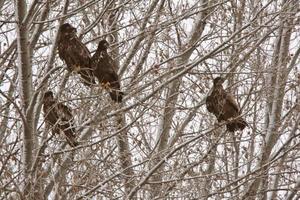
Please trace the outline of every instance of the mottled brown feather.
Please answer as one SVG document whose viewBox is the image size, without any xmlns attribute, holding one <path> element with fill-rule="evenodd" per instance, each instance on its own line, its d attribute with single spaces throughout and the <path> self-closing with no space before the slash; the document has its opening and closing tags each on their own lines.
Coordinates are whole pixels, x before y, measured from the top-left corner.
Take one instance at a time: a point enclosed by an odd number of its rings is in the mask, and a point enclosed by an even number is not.
<svg viewBox="0 0 300 200">
<path fill-rule="evenodd" d="M 92 66 L 90 53 L 86 46 L 80 41 L 76 34 L 76 29 L 72 26 L 70 24 L 66 23 L 67 24 L 63 24 L 60 28 L 60 32 L 58 42 L 58 48 L 59 56 L 66 64 L 68 69 L 72 72 L 76 72 L 80 74 L 84 84 L 88 86 L 92 86 L 91 85 L 96 83 Z"/>
<path fill-rule="evenodd" d="M 240 111 L 239 107 L 234 98 L 231 94 L 226 92 L 223 88 L 222 84 L 224 80 L 219 77 L 214 79 L 214 86 L 213 86 L 211 94 L 207 97 L 206 102 L 206 106 L 208 111 L 214 114 L 219 122 L 223 121 L 227 121 L 227 130 L 233 132 L 239 129 L 243 130 L 247 125 L 246 121 L 240 117 L 237 117 L 240 115 Z M 234 120 L 230 119 L 234 118 Z"/>
<path fill-rule="evenodd" d="M 235 100 L 232 94 L 227 92 L 226 95 L 226 101 L 232 108 L 233 109 L 237 112 L 239 113 L 239 109 L 240 110 L 239 106 Z"/>
<path fill-rule="evenodd" d="M 43 110 L 44 114 L 45 122 L 52 127 L 52 131 L 54 134 L 58 134 L 62 131 L 64 133 L 69 144 L 73 147 L 77 145 L 78 144 L 75 139 L 75 131 L 74 127 L 73 116 L 70 108 L 54 99 L 53 94 L 51 91 L 47 91 L 44 96 L 43 101 Z"/>
<path fill-rule="evenodd" d="M 95 53 L 92 57 L 92 61 L 95 69 L 94 73 L 100 83 L 107 86 L 112 100 L 117 102 L 121 102 L 122 100 L 123 94 L 120 90 L 120 83 L 119 78 L 116 71 L 117 68 L 113 60 L 109 55 L 107 51 L 108 43 L 106 40 L 101 40 L 98 45 L 98 47 Z"/>
</svg>

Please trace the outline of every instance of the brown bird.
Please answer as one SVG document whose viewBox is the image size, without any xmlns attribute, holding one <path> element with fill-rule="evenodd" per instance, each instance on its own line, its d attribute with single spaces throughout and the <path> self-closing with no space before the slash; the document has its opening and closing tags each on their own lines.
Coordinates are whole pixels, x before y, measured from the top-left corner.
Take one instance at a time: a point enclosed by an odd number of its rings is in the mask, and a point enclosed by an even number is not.
<svg viewBox="0 0 300 200">
<path fill-rule="evenodd" d="M 241 117 L 237 117 L 240 115 L 240 109 L 233 96 L 229 93 L 224 90 L 222 84 L 222 83 L 226 80 L 220 77 L 218 77 L 214 79 L 213 84 L 211 95 L 207 97 L 206 102 L 207 110 L 215 115 L 218 121 L 219 122 L 223 121 L 227 121 L 228 122 L 226 126 L 228 131 L 233 132 L 239 129 L 239 130 L 243 130 L 248 125 L 245 120 Z M 231 121 L 231 118 L 235 118 L 233 119 Z"/>
<path fill-rule="evenodd" d="M 95 71 L 94 72 L 95 75 L 98 79 L 100 84 L 108 90 L 111 98 L 113 101 L 120 102 L 122 101 L 123 94 L 124 93 L 120 91 L 120 83 L 119 78 L 117 72 L 117 68 L 115 64 L 113 59 L 108 55 L 107 48 L 109 47 L 109 43 L 105 40 L 101 40 L 98 45 L 98 47 L 96 51 L 92 57 L 92 61 L 94 66 Z"/>
<path fill-rule="evenodd" d="M 48 91 L 44 94 L 43 103 L 43 108 L 44 116 L 46 124 L 50 125 L 52 128 L 52 132 L 55 134 L 59 134 L 61 131 L 65 134 L 68 144 L 73 147 L 78 145 L 78 144 L 75 139 L 75 131 L 73 119 L 73 116 L 70 108 L 63 104 L 58 102 L 53 96 L 53 95 L 52 91 Z"/>
<path fill-rule="evenodd" d="M 75 28 L 68 23 L 66 23 L 61 26 L 59 30 L 60 32 L 58 40 L 58 47 L 59 57 L 63 60 L 64 60 L 67 66 L 68 70 L 72 72 L 76 72 L 80 74 L 84 84 L 88 86 L 92 86 L 91 85 L 96 83 L 91 62 L 91 56 L 89 51 L 76 35 L 76 28 Z"/>
</svg>

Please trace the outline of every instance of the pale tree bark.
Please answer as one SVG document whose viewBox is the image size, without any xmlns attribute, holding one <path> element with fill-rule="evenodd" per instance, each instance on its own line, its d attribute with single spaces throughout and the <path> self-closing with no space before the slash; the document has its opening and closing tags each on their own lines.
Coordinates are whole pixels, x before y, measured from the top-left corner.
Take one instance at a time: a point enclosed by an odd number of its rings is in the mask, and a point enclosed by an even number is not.
<svg viewBox="0 0 300 200">
<path fill-rule="evenodd" d="M 41 23 L 35 25 L 29 42 L 30 43 L 29 47 L 30 53 L 30 58 L 32 61 L 34 53 L 35 52 L 33 52 L 42 33 L 42 30 L 44 26 L 45 25 Z M 39 118 L 39 114 L 41 110 L 41 99 L 38 99 L 37 97 L 37 93 L 39 93 L 39 87 L 35 92 L 31 101 L 31 106 L 33 106 L 33 114 L 35 119 L 34 120 L 34 131 L 36 134 L 37 130 L 37 126 Z M 41 13 L 39 16 L 38 20 L 43 21 L 46 19 L 49 13 L 50 7 L 49 2 L 46 2 L 44 7 L 41 9 Z M 35 141 L 34 142 L 36 147 L 40 146 L 39 145 L 39 142 L 37 137 L 34 137 Z M 36 158 L 38 150 L 38 149 L 36 148 L 33 153 Z M 35 104 L 34 106 L 32 105 Z"/>
<path fill-rule="evenodd" d="M 8 98 L 5 104 L 4 104 L 6 107 L 4 112 L 4 116 L 8 116 L 10 111 L 10 105 L 12 104 L 13 98 L 13 94 L 15 90 L 16 89 L 14 84 L 17 80 L 18 73 L 14 73 L 12 80 L 12 82 L 10 84 L 8 92 L 7 97 Z M 8 123 L 9 119 L 8 118 L 4 118 L 1 122 L 0 125 L 0 132 L 2 133 L 0 137 L 0 142 L 3 143 L 5 133 L 6 133 L 8 127 Z M 15 57 L 14 53 L 13 56 L 14 57 Z M 10 65 L 9 63 L 8 66 Z M 1 81 L 1 77 L 0 79 Z"/>
<path fill-rule="evenodd" d="M 280 173 L 283 169 L 284 171 L 284 164 L 286 160 L 286 156 L 284 155 L 283 155 L 278 164 L 278 166 L 276 166 L 276 173 L 274 174 L 277 174 L 274 179 L 273 182 L 269 188 L 272 190 L 271 194 L 269 199 L 276 199 L 278 194 L 278 191 L 276 190 L 279 186 L 280 182 Z M 289 137 L 286 143 L 281 146 L 287 146 L 290 142 L 295 136 L 297 127 L 298 126 L 300 117 L 298 115 L 298 119 L 296 120 L 294 129 L 290 132 Z M 295 66 L 296 61 L 298 58 L 300 54 L 300 47 L 299 47 L 296 52 L 291 61 L 289 64 L 288 71 Z M 292 116 L 292 112 L 294 112 L 299 113 L 300 109 L 300 105 L 299 104 L 295 106 L 295 108 L 287 118 L 285 124 L 281 127 L 287 127 L 288 122 L 290 121 Z M 288 199 L 293 197 L 290 196 L 294 196 L 294 191 L 289 193 L 289 197 Z M 296 98 L 299 99 L 299 87 L 298 90 L 298 94 Z"/>
<path fill-rule="evenodd" d="M 238 67 L 243 65 L 243 60 L 246 59 L 246 55 L 243 59 L 240 59 L 240 52 L 241 52 L 248 47 L 244 44 L 240 44 L 238 40 L 242 37 L 242 33 L 239 33 L 235 39 L 234 37 L 234 44 L 229 52 L 230 60 L 230 70 L 229 68 L 230 73 L 226 75 L 226 79 L 228 80 L 228 85 L 232 85 L 237 82 L 238 82 L 238 77 L 236 73 L 239 69 Z M 240 149 L 240 143 L 241 137 L 242 135 L 238 133 L 229 133 L 231 141 L 232 141 L 232 147 L 234 150 L 232 153 L 232 158 L 234 165 L 229 167 L 235 169 L 232 176 L 233 176 L 235 180 L 238 179 L 240 165 L 239 167 Z M 242 27 L 244 23 L 244 18 L 243 14 L 245 11 L 245 0 L 243 0 L 238 2 L 230 1 L 233 10 L 234 16 L 233 15 L 234 25 L 233 30 L 236 31 L 242 28 Z M 237 88 L 233 87 L 230 87 L 226 90 L 236 97 L 239 97 L 232 91 L 237 91 Z M 235 195 L 239 195 L 239 189 L 237 181 L 234 185 L 236 189 L 231 193 L 235 193 Z M 250 50 L 249 54 L 253 53 Z M 208 191 L 207 194 L 205 195 L 208 195 Z M 208 196 L 205 197 L 208 198 Z"/>
<path fill-rule="evenodd" d="M 206 177 L 202 183 L 200 183 L 200 196 L 201 196 L 205 199 L 209 199 L 210 189 L 212 186 L 212 181 L 208 176 L 214 172 L 215 168 L 216 156 L 218 143 L 222 134 L 221 135 L 222 129 L 217 127 L 216 126 L 216 130 L 212 132 L 211 139 L 211 146 L 208 148 L 212 150 L 210 151 L 208 155 L 208 165 L 206 169 L 204 169 L 203 174 L 204 177 Z"/>
<path fill-rule="evenodd" d="M 2 59 L 0 63 L 1 65 L 2 67 L 4 63 L 8 58 L 16 49 L 17 45 L 17 41 L 15 39 L 11 44 L 1 55 L 1 56 L 3 60 Z"/>
<path fill-rule="evenodd" d="M 168 0 L 84 1 L 14 1 L 0 1 L 1 14 L 0 25 L 1 55 L 0 62 L 0 199 L 102 199 L 278 199 L 299 199 L 298 189 L 299 159 L 299 60 L 300 48 L 298 44 L 299 28 L 299 2 L 295 0 L 272 0 L 210 1 L 206 0 L 172 1 Z M 59 26 L 66 21 L 82 32 L 76 33 L 93 55 L 100 39 L 107 39 L 110 44 L 109 53 L 120 68 L 121 89 L 125 94 L 123 103 L 117 104 L 111 101 L 105 89 L 95 86 L 91 88 L 83 85 L 78 72 L 66 72 L 67 65 L 59 56 L 56 46 Z M 242 116 L 250 126 L 233 134 L 225 131 L 225 122 L 216 123 L 216 117 L 207 111 L 205 101 L 216 76 L 226 77 L 224 87 L 232 92 L 242 110 Z M 74 119 L 75 134 L 79 145 L 75 147 L 67 146 L 63 134 L 52 134 L 52 127 L 45 125 L 42 108 L 43 93 L 51 88 L 60 102 L 71 108 Z M 30 147 L 24 138 L 31 135 L 33 150 L 24 147 Z M 18 6 L 24 13 L 21 21 L 17 18 Z M 253 188 L 253 195 L 245 194 Z"/>
<path fill-rule="evenodd" d="M 122 178 L 124 183 L 124 190 L 125 196 L 129 194 L 135 183 L 134 180 L 134 172 L 132 168 L 132 155 L 129 147 L 128 130 L 129 129 L 125 129 L 119 133 L 116 137 L 116 142 L 118 147 L 120 164 L 123 174 Z M 120 11 L 116 10 L 117 2 L 113 2 L 108 9 L 114 10 L 108 14 L 107 21 L 107 30 L 112 33 L 108 36 L 110 43 L 119 43 L 119 38 L 118 33 L 115 31 L 119 28 L 117 23 L 120 13 L 121 15 Z M 122 130 L 122 128 L 126 126 L 125 112 L 120 112 L 116 117 L 116 122 L 118 130 Z M 118 58 L 119 56 L 119 48 L 114 48 L 112 52 L 113 57 Z M 120 61 L 117 59 L 113 59 L 117 67 L 117 71 L 120 67 Z M 117 105 L 117 109 L 122 107 L 122 103 Z M 120 88 L 123 90 L 123 87 Z"/>
<path fill-rule="evenodd" d="M 32 73 L 30 57 L 30 53 L 28 43 L 29 42 L 28 37 L 29 24 L 24 23 L 25 17 L 27 13 L 27 6 L 25 2 L 21 0 L 16 0 L 15 5 L 17 24 L 17 37 L 18 59 L 19 87 L 19 91 L 21 98 L 22 103 L 21 107 L 23 112 L 26 117 L 25 121 L 23 121 L 23 130 L 22 135 L 23 153 L 22 155 L 23 163 L 24 183 L 23 194 L 27 199 L 31 192 L 31 187 L 32 181 L 30 176 L 30 172 L 32 164 L 32 158 L 34 146 L 33 138 L 34 136 L 33 118 L 34 118 L 32 110 L 28 110 L 30 103 L 33 90 L 32 85 Z"/>
<path fill-rule="evenodd" d="M 288 55 L 291 36 L 292 30 L 294 26 L 294 19 L 292 15 L 284 15 L 281 20 L 281 28 L 278 36 L 277 43 L 277 47 L 278 51 L 274 51 L 274 55 L 273 56 L 276 60 L 272 64 L 271 69 L 274 70 L 274 77 L 271 73 L 271 85 L 275 87 L 270 91 L 271 93 L 268 98 L 269 106 L 268 112 L 266 114 L 267 122 L 265 142 L 262 151 L 261 155 L 259 159 L 258 168 L 262 168 L 260 174 L 261 178 L 257 177 L 255 179 L 249 186 L 243 198 L 244 199 L 254 199 L 257 195 L 260 186 L 262 191 L 266 191 L 268 187 L 268 170 L 267 172 L 268 167 L 265 163 L 268 163 L 271 152 L 280 134 L 278 130 L 281 124 L 282 109 L 283 103 L 283 99 L 285 94 L 286 78 L 290 72 L 287 67 L 289 55 Z M 298 1 L 292 1 L 288 3 L 288 10 L 293 14 L 298 7 Z M 266 199 L 267 192 L 263 192 L 263 199 Z"/>
<path fill-rule="evenodd" d="M 123 64 L 120 68 L 118 72 L 118 73 L 122 78 L 123 74 L 128 67 L 128 66 L 136 53 L 138 51 L 140 43 L 141 43 L 145 36 L 144 32 L 147 25 L 147 24 L 151 18 L 150 17 L 153 13 L 154 10 L 159 3 L 160 0 L 154 0 L 150 5 L 142 24 L 140 28 L 140 32 L 141 32 L 140 36 L 136 39 L 131 47 L 128 52 L 125 60 Z"/>
<path fill-rule="evenodd" d="M 163 158 L 167 151 L 167 146 L 170 135 L 169 135 L 172 125 L 172 120 L 175 113 L 175 106 L 178 98 L 182 77 L 180 77 L 172 82 L 169 86 L 162 116 L 164 117 L 159 121 L 158 133 L 158 145 L 156 151 L 156 155 L 158 155 L 158 161 Z M 206 23 L 207 18 L 209 11 L 207 8 L 209 5 L 209 1 L 207 0 L 200 1 L 202 11 L 200 11 L 195 22 L 194 23 L 192 31 L 187 44 L 183 45 L 183 47 L 179 53 L 184 52 L 176 61 L 176 66 L 181 66 L 187 64 L 196 46 L 197 41 L 201 36 L 204 30 Z M 155 198 L 155 197 L 160 195 L 160 191 L 161 185 L 157 184 L 153 185 L 151 198 Z M 162 176 L 159 175 L 153 178 L 154 181 L 158 182 L 162 180 Z M 156 165 L 157 161 L 153 164 Z M 186 49 L 190 49 L 187 52 Z M 194 46 L 191 48 L 189 47 Z"/>
<path fill-rule="evenodd" d="M 182 173 L 178 175 L 178 179 L 180 179 L 184 178 L 188 173 L 192 177 L 196 174 L 193 172 L 193 168 L 200 166 L 203 162 L 205 160 L 209 160 L 207 168 L 205 169 L 201 175 L 202 176 L 204 181 L 199 181 L 195 178 L 195 185 L 197 185 L 197 188 L 199 192 L 197 195 L 199 199 L 201 196 L 201 198 L 208 199 L 210 194 L 209 192 L 211 187 L 212 181 L 208 176 L 212 174 L 215 168 L 215 163 L 218 143 L 219 143 L 225 132 L 222 132 L 222 129 L 216 124 L 215 128 L 211 131 L 210 130 L 210 134 L 212 134 L 211 139 L 211 143 L 206 153 L 202 156 L 200 160 L 194 163 L 190 166 Z M 161 196 L 156 198 L 156 199 L 167 198 L 170 192 L 177 185 L 176 182 L 168 186 L 167 189 L 162 190 L 165 192 Z"/>
<path fill-rule="evenodd" d="M 272 153 L 270 156 L 270 160 L 274 160 L 276 157 L 280 157 L 280 159 L 276 168 L 275 174 L 279 174 L 277 175 L 276 175 L 271 186 L 269 186 L 272 192 L 268 199 L 270 199 L 270 200 L 278 198 L 278 192 L 280 192 L 276 189 L 279 188 L 280 174 L 281 171 L 284 170 L 284 162 L 286 161 L 286 157 L 287 153 L 286 152 L 285 147 L 290 145 L 294 138 L 298 136 L 296 133 L 297 133 L 299 127 L 298 126 L 300 122 L 300 117 L 298 114 L 298 118 L 295 120 L 295 124 L 293 128 L 290 132 L 288 138 L 285 143 L 283 143 L 277 151 Z M 290 196 L 286 199 L 292 198 L 295 194 L 295 188 L 297 188 L 299 187 L 298 182 L 299 177 L 296 181 L 296 183 L 290 190 L 290 191 L 287 196 Z M 292 112 L 298 113 L 300 109 L 300 105 L 296 105 L 296 107 L 294 111 Z M 291 120 L 290 116 L 289 119 L 287 121 Z"/>
<path fill-rule="evenodd" d="M 121 176 L 124 181 L 124 186 L 125 196 L 127 196 L 133 187 L 135 183 L 134 182 L 134 172 L 131 166 L 132 166 L 132 155 L 130 151 L 128 138 L 127 129 L 124 129 L 123 131 L 116 136 L 116 140 L 118 147 L 120 164 L 123 172 L 122 176 Z M 125 121 L 125 114 L 123 113 L 122 115 L 122 113 L 117 116 L 116 115 L 118 125 L 118 129 L 121 129 L 126 126 Z"/>
<path fill-rule="evenodd" d="M 135 84 L 135 82 L 138 82 L 139 76 L 143 66 L 149 57 L 149 55 L 150 51 L 153 46 L 153 42 L 155 41 L 157 31 L 159 28 L 159 24 L 161 16 L 164 14 L 165 4 L 165 0 L 162 0 L 159 5 L 157 9 L 158 9 L 157 15 L 156 15 L 153 23 L 152 24 L 151 29 L 146 36 L 144 36 L 147 41 L 147 43 L 148 44 L 144 45 L 144 50 L 142 56 L 141 55 L 136 65 L 134 67 L 136 68 L 133 70 L 133 74 L 132 77 L 130 77 L 129 85 L 126 87 L 129 87 Z"/>
<path fill-rule="evenodd" d="M 294 188 L 292 190 L 289 194 L 286 199 L 289 200 L 293 200 L 295 196 L 297 200 L 300 196 L 299 194 L 300 186 L 300 177 L 298 177 L 297 181 Z"/>
<path fill-rule="evenodd" d="M 271 187 L 272 188 L 275 190 L 271 193 L 270 197 L 271 195 L 270 199 L 276 199 L 277 193 L 276 188 L 278 188 L 279 180 L 280 179 L 279 175 L 277 175 L 275 178 L 275 180 L 273 180 L 273 183 Z M 285 160 L 285 156 L 283 156 L 280 160 L 278 164 L 278 166 L 276 166 L 276 169 L 275 174 L 281 174 L 279 173 L 284 169 L 283 165 Z"/>
<path fill-rule="evenodd" d="M 68 150 L 64 156 L 59 168 L 56 170 L 52 180 L 47 184 L 45 186 L 42 193 L 40 194 L 46 199 L 51 197 L 49 197 L 52 191 L 54 194 L 58 195 L 62 195 L 59 189 L 60 187 L 61 189 L 63 181 L 66 177 L 65 177 L 67 173 L 67 169 L 72 166 L 73 161 L 74 157 L 76 154 L 75 150 Z M 79 139 L 84 140 L 91 136 L 92 129 L 86 129 L 83 131 L 82 137 Z M 52 166 L 51 167 L 51 163 L 46 170 L 41 173 L 43 173 L 49 175 L 50 175 Z M 65 144 L 61 146 L 61 149 L 67 145 Z M 54 159 L 54 163 L 57 162 L 57 159 Z M 56 189 L 55 191 L 55 186 L 58 190 Z"/>
<path fill-rule="evenodd" d="M 160 124 L 158 129 L 159 131 L 158 136 L 159 134 L 159 144 L 157 150 L 157 152 L 162 152 L 166 147 L 169 138 L 169 134 L 168 134 L 171 128 L 172 119 L 175 112 L 175 105 L 179 94 L 179 90 L 181 82 L 181 78 L 178 78 L 171 83 L 169 89 L 168 88 L 168 93 L 166 98 L 167 100 L 164 107 L 164 115 L 163 113 L 164 118 L 160 121 Z M 194 50 L 194 48 L 188 48 L 194 45 L 201 36 L 202 33 L 205 27 L 205 21 L 209 11 L 206 9 L 208 6 L 208 1 L 204 0 L 200 2 L 202 6 L 203 4 L 203 11 L 201 11 L 197 17 L 197 21 L 194 24 L 192 33 L 189 40 L 188 39 L 188 43 L 184 45 L 184 47 L 189 49 L 186 53 L 185 49 L 181 49 L 180 53 L 181 52 L 185 52 L 183 55 L 180 56 L 176 62 L 177 66 L 186 65 L 189 60 L 190 57 Z"/>
</svg>

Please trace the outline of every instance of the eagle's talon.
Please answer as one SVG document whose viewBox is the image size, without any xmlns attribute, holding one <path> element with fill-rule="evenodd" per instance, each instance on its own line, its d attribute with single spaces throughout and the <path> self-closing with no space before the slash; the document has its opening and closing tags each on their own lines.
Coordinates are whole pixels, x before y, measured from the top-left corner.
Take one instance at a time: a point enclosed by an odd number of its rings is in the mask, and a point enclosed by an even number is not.
<svg viewBox="0 0 300 200">
<path fill-rule="evenodd" d="M 80 65 L 74 65 L 74 72 L 79 73 L 77 72 L 81 71 L 81 69 Z"/>
<path fill-rule="evenodd" d="M 101 85 L 103 88 L 108 89 L 112 86 L 111 85 L 110 82 L 102 82 Z"/>
</svg>

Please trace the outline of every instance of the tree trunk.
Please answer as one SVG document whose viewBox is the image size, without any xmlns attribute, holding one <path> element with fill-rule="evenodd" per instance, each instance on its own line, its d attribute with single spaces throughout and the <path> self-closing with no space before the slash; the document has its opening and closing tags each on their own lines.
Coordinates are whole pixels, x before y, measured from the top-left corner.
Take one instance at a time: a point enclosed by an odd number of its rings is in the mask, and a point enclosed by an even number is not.
<svg viewBox="0 0 300 200">
<path fill-rule="evenodd" d="M 280 127 L 281 123 L 281 117 L 283 102 L 283 98 L 285 93 L 286 79 L 289 73 L 287 66 L 288 62 L 288 55 L 291 36 L 291 32 L 293 27 L 293 17 L 289 14 L 285 19 L 283 16 L 281 23 L 281 30 L 277 40 L 277 44 L 278 50 L 274 52 L 273 58 L 277 58 L 273 63 L 272 70 L 276 73 L 270 75 L 271 84 L 274 88 L 269 95 L 268 101 L 269 105 L 267 110 L 265 122 L 268 122 L 266 130 L 266 136 L 264 139 L 265 141 L 260 159 L 259 160 L 258 168 L 261 168 L 260 174 L 250 185 L 248 189 L 242 199 L 254 199 L 257 195 L 260 186 L 264 194 L 262 198 L 266 198 L 266 191 L 268 187 L 268 165 L 265 165 L 268 163 L 270 154 L 279 136 L 278 128 Z M 293 13 L 295 8 L 297 8 L 298 3 L 294 2 L 289 4 L 291 13 Z"/>
<path fill-rule="evenodd" d="M 164 106 L 163 115 L 162 113 L 163 118 L 160 119 L 158 129 L 158 145 L 156 151 L 157 158 L 154 162 L 152 166 L 154 166 L 166 155 L 167 151 L 167 147 L 168 141 L 170 137 L 170 132 L 172 125 L 172 120 L 175 113 L 175 107 L 180 92 L 179 90 L 181 85 L 182 77 L 180 77 L 173 81 L 168 88 L 167 96 L 166 98 L 166 102 Z M 188 48 L 194 45 L 201 36 L 204 30 L 206 23 L 206 19 L 209 11 L 207 9 L 209 2 L 208 0 L 202 0 L 201 3 L 203 11 L 201 11 L 198 15 L 195 23 L 194 23 L 192 32 L 188 42 L 184 47 Z M 188 63 L 189 59 L 193 52 L 195 48 L 190 48 L 187 52 L 184 51 L 187 49 L 181 49 L 181 52 L 185 52 L 185 53 L 179 57 L 176 61 L 176 66 L 182 66 Z M 155 198 L 156 196 L 160 196 L 160 188 L 163 187 L 159 184 L 153 184 L 151 190 L 151 198 Z M 158 175 L 153 177 L 153 181 L 158 182 L 162 180 L 162 175 Z"/>
<path fill-rule="evenodd" d="M 29 26 L 28 24 L 24 24 L 24 20 L 27 13 L 26 9 L 27 7 L 26 2 L 22 0 L 15 0 L 15 13 L 17 21 L 17 38 L 18 60 L 19 86 L 19 91 L 21 98 L 21 106 L 24 116 L 26 116 L 25 121 L 23 121 L 23 130 L 22 134 L 23 148 L 23 156 L 22 154 L 25 185 L 24 184 L 23 194 L 25 198 L 30 194 L 31 182 L 30 172 L 32 164 L 32 152 L 34 148 L 33 143 L 34 130 L 33 125 L 33 114 L 31 110 L 28 110 L 31 101 L 32 91 L 32 71 L 30 57 L 28 34 Z"/>
</svg>

